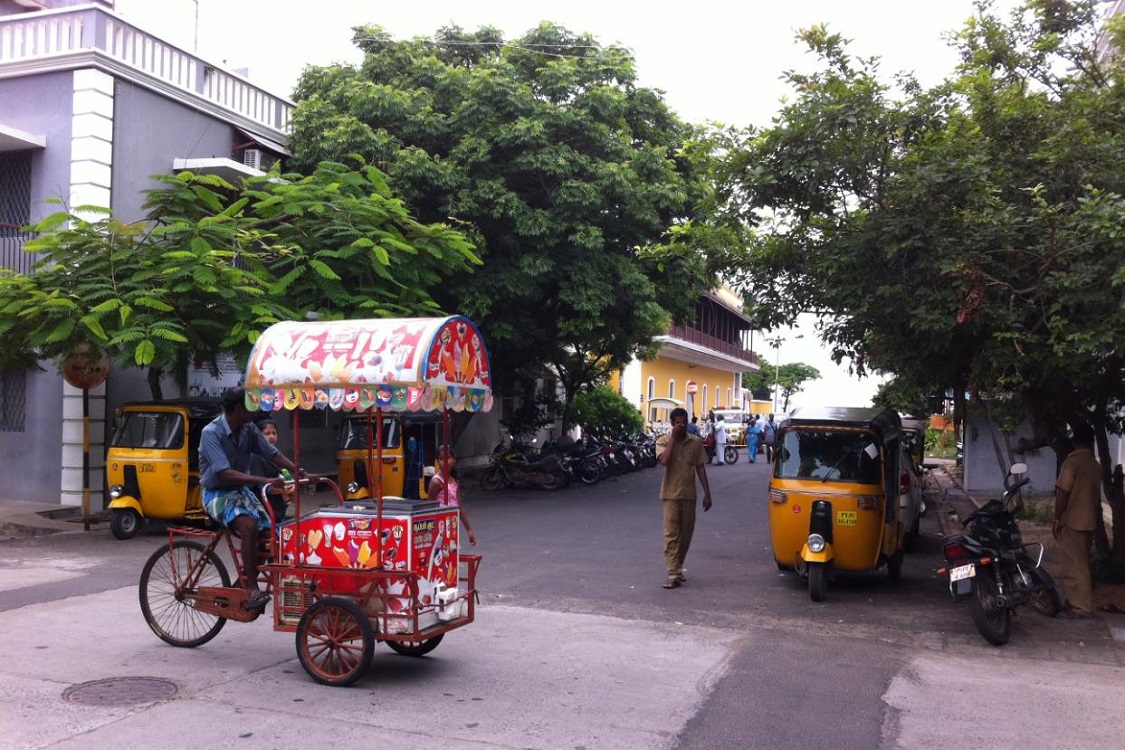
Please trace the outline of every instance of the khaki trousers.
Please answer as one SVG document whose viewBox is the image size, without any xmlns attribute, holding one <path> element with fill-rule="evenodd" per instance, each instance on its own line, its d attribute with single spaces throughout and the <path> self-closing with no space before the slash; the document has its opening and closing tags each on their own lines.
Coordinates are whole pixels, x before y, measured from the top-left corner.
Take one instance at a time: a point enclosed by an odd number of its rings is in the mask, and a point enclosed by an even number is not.
<svg viewBox="0 0 1125 750">
<path fill-rule="evenodd" d="M 1061 567 L 1059 584 L 1069 606 L 1086 613 L 1092 613 L 1093 607 L 1090 567 L 1090 549 L 1093 535 L 1093 531 L 1077 531 L 1064 526 L 1060 530 L 1057 546 L 1060 555 Z"/>
<path fill-rule="evenodd" d="M 691 543 L 696 519 L 696 500 L 670 500 L 666 499 L 662 501 L 663 508 L 664 553 L 669 579 L 679 579 L 683 577 L 683 563 Z"/>
</svg>

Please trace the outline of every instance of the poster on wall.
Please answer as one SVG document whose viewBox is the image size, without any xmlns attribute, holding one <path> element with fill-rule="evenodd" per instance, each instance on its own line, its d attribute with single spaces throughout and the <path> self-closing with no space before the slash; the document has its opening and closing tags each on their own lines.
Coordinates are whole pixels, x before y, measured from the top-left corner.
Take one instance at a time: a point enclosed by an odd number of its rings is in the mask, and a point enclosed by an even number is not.
<svg viewBox="0 0 1125 750">
<path fill-rule="evenodd" d="M 187 381 L 187 397 L 219 397 L 226 389 L 242 385 L 243 371 L 233 355 L 220 355 L 217 359 L 219 377 L 213 376 L 209 362 L 198 361 L 189 366 Z"/>
</svg>

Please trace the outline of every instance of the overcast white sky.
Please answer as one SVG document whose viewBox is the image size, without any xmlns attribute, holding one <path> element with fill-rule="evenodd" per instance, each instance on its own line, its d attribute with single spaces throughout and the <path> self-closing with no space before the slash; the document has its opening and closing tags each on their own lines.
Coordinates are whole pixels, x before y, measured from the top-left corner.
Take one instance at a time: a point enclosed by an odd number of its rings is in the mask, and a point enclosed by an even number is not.
<svg viewBox="0 0 1125 750">
<path fill-rule="evenodd" d="M 943 33 L 958 30 L 973 11 L 973 0 L 781 0 L 697 0 L 687 3 L 590 0 L 545 3 L 528 0 L 406 0 L 401 2 L 350 0 L 116 0 L 117 12 L 139 25 L 207 59 L 230 68 L 248 68 L 250 79 L 278 94 L 289 95 L 304 66 L 361 60 L 351 42 L 352 26 L 378 24 L 398 39 L 429 35 L 441 26 L 455 24 L 467 29 L 492 24 L 513 38 L 547 20 L 557 22 L 575 32 L 590 32 L 603 44 L 619 43 L 634 51 L 640 84 L 665 91 L 665 100 L 683 119 L 693 122 L 715 121 L 730 125 L 767 125 L 787 91 L 780 79 L 785 69 L 808 69 L 812 62 L 793 38 L 798 29 L 820 22 L 853 41 L 853 54 L 880 57 L 888 81 L 895 71 L 913 71 L 924 85 L 936 83 L 953 70 L 956 58 L 942 38 Z M 877 385 L 874 379 L 857 380 L 829 360 L 807 324 L 793 332 L 784 332 L 781 362 L 801 361 L 819 368 L 824 377 L 796 397 L 792 405 L 868 405 Z M 772 363 L 775 351 L 755 341 L 755 349 Z M 1014 0 L 997 0 L 997 7 L 1007 9 L 1019 4 Z"/>
</svg>

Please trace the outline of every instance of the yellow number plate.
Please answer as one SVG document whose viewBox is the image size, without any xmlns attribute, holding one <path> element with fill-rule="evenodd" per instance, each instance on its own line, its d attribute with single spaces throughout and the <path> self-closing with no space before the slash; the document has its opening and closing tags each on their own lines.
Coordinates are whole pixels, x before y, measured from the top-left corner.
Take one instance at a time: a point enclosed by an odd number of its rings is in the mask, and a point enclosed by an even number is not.
<svg viewBox="0 0 1125 750">
<path fill-rule="evenodd" d="M 836 521 L 838 525 L 845 526 L 853 526 L 857 524 L 858 516 L 858 511 L 841 510 L 836 513 Z"/>
</svg>

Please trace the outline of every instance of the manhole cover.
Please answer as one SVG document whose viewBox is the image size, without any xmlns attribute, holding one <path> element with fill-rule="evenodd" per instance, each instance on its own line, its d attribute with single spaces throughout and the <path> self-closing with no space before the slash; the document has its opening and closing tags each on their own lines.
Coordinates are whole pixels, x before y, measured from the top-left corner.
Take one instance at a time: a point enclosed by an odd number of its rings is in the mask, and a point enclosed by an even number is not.
<svg viewBox="0 0 1125 750">
<path fill-rule="evenodd" d="M 111 706 L 127 706 L 160 701 L 174 697 L 178 691 L 178 685 L 168 680 L 148 677 L 121 677 L 92 681 L 72 686 L 63 692 L 63 698 L 72 703 L 90 706 L 106 707 Z"/>
</svg>

